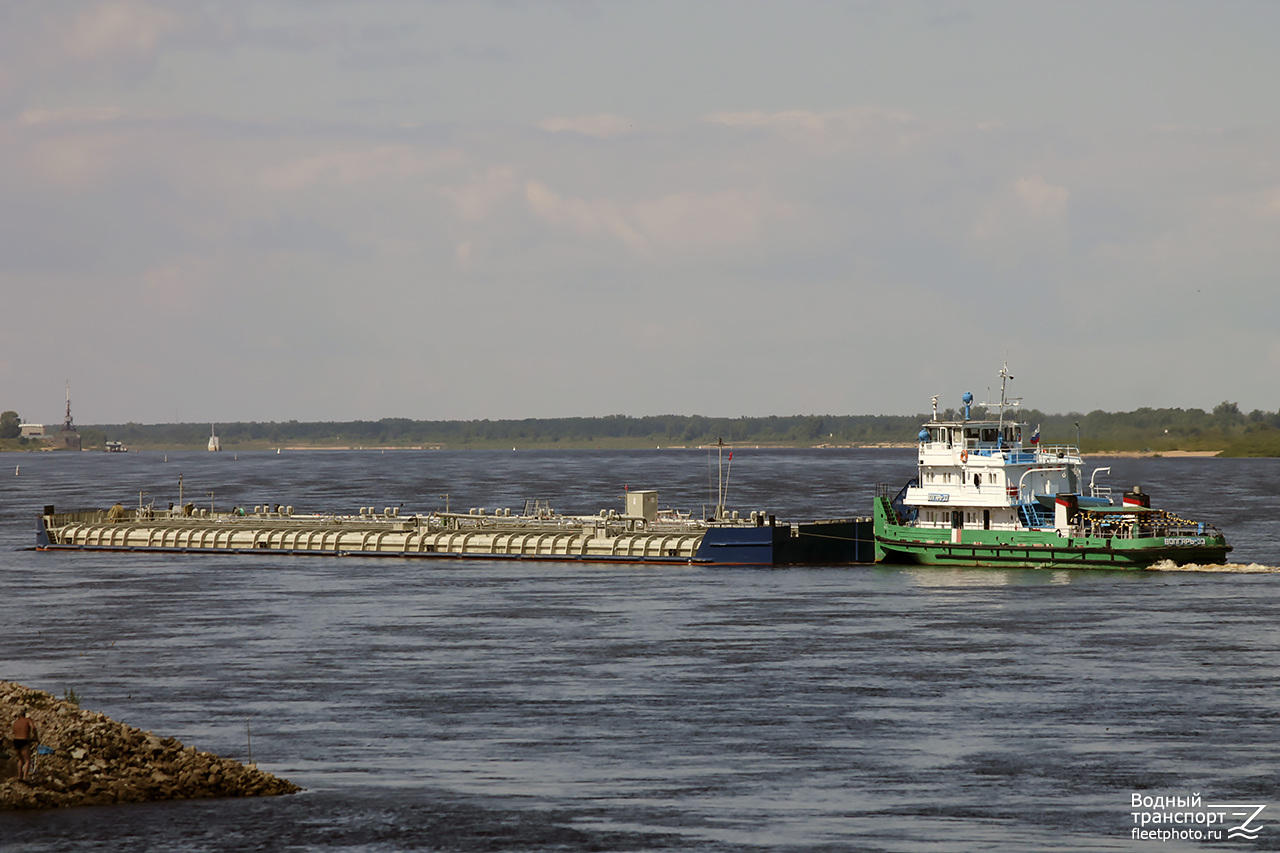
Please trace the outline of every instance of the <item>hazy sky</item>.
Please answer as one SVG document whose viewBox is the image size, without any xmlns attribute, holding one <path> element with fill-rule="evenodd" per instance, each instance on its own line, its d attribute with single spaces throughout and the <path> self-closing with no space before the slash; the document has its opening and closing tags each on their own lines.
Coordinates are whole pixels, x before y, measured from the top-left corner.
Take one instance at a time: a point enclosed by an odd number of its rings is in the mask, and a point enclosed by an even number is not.
<svg viewBox="0 0 1280 853">
<path fill-rule="evenodd" d="M 981 401 L 1006 358 L 1027 404 L 1053 412 L 1157 406 L 1280 409 L 1280 2 L 947 2 L 717 2 L 208 0 L 204 2 L 41 2 L 0 4 L 0 406 L 33 421 L 60 422 L 67 379 L 77 422 L 509 418 L 613 414 L 915 413 L 972 389 Z"/>
</svg>

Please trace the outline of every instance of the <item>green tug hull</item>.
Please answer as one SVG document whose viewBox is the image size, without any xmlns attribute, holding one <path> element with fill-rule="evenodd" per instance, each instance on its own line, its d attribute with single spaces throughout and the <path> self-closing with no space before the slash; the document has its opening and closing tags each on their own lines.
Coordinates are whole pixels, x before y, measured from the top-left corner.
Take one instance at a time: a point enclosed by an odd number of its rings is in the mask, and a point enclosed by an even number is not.
<svg viewBox="0 0 1280 853">
<path fill-rule="evenodd" d="M 875 500 L 874 529 L 877 562 L 946 566 L 1067 569 L 1074 568 L 1119 569 L 1145 569 L 1168 560 L 1178 565 L 1224 563 L 1230 548 L 1223 535 L 1215 531 L 1199 535 L 1135 537 L 1061 537 L 1054 529 L 1032 530 L 990 530 L 966 528 L 958 530 L 919 527 L 897 522 L 897 514 L 887 498 L 880 497 Z"/>
</svg>

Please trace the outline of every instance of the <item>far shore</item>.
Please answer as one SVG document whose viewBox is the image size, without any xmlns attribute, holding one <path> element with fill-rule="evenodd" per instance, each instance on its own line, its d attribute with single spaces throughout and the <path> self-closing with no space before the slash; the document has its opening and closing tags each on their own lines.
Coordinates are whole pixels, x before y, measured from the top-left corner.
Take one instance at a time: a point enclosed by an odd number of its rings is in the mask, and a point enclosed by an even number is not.
<svg viewBox="0 0 1280 853">
<path fill-rule="evenodd" d="M 505 450 L 509 445 L 480 444 L 444 445 L 334 445 L 320 444 L 264 446 L 256 443 L 248 446 L 222 447 L 221 454 L 240 452 L 345 451 L 422 451 L 445 450 Z M 511 446 L 511 450 L 671 450 L 716 450 L 717 445 L 598 444 L 573 442 L 535 443 Z M 723 447 L 727 450 L 843 450 L 910 449 L 916 447 L 915 443 L 821 444 L 815 445 L 753 442 L 733 443 L 726 442 Z M 1127 458 L 1210 458 L 1219 456 L 1223 450 L 1099 450 L 1088 450 L 1082 455 Z M 206 448 L 193 446 L 129 448 L 130 453 L 204 452 Z M 0 448 L 0 453 L 61 453 L 66 451 L 42 447 Z M 84 449 L 85 453 L 102 453 L 102 449 Z"/>
<path fill-rule="evenodd" d="M 1101 456 L 1131 458 L 1152 458 L 1156 457 L 1173 458 L 1210 458 L 1219 456 L 1222 450 L 1198 450 L 1194 451 L 1180 450 L 1173 450 L 1157 451 L 1145 450 L 1143 451 L 1096 451 L 1083 455 L 1090 456 Z"/>
</svg>

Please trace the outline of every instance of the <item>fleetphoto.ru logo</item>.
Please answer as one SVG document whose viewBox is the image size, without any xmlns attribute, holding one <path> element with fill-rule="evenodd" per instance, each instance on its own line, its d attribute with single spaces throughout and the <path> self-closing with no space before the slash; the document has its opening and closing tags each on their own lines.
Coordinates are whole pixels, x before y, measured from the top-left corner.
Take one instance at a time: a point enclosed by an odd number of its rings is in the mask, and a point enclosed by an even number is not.
<svg viewBox="0 0 1280 853">
<path fill-rule="evenodd" d="M 1200 794 L 1194 793 L 1190 796 L 1147 796 L 1133 792 L 1131 796 L 1131 808 L 1140 810 L 1130 812 L 1134 823 L 1131 833 L 1132 839 L 1160 841 L 1200 841 L 1255 840 L 1265 827 L 1258 822 L 1266 804 L 1227 803 L 1204 803 Z"/>
</svg>

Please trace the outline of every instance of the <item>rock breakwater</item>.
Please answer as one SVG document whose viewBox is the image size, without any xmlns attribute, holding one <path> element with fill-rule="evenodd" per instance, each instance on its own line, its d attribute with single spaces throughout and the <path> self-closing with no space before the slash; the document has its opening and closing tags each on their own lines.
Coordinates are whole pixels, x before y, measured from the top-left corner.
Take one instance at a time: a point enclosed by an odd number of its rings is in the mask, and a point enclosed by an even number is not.
<svg viewBox="0 0 1280 853">
<path fill-rule="evenodd" d="M 195 798 L 269 796 L 298 792 L 299 786 L 253 767 L 185 746 L 173 738 L 163 738 L 113 720 L 100 713 L 83 710 L 73 703 L 13 682 L 0 681 L 0 809 L 32 809 Z M 37 755 L 34 778 L 28 784 L 18 780 L 17 759 L 10 734 L 13 721 L 24 706 L 37 728 L 41 745 L 53 752 Z"/>
</svg>

